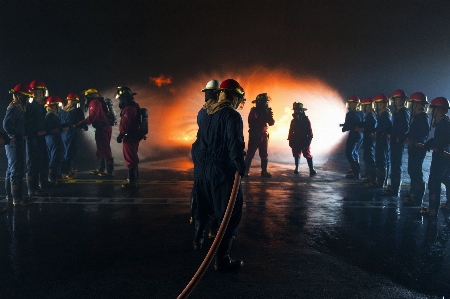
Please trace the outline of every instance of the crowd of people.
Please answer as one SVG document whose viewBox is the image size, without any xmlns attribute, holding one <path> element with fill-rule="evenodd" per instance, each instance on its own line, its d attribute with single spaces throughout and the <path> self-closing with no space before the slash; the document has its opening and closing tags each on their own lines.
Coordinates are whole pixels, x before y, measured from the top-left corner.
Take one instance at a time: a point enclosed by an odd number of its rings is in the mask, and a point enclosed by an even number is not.
<svg viewBox="0 0 450 299">
<path fill-rule="evenodd" d="M 378 188 L 385 188 L 382 194 L 390 196 L 400 196 L 403 168 L 402 162 L 405 145 L 407 146 L 408 160 L 407 168 L 411 183 L 403 202 L 409 205 L 415 205 L 422 204 L 421 211 L 424 216 L 436 217 L 440 207 L 450 210 L 450 121 L 447 115 L 449 108 L 449 101 L 444 97 L 437 97 L 430 102 L 422 92 L 416 92 L 408 96 L 402 89 L 393 91 L 390 98 L 383 94 L 379 94 L 372 98 L 368 97 L 361 100 L 356 96 L 349 97 L 347 101 L 348 112 L 342 127 L 342 132 L 349 131 L 346 146 L 346 156 L 350 166 L 346 178 L 360 180 L 359 148 L 363 146 L 363 160 L 365 165 L 364 182 L 368 186 Z M 423 203 L 426 186 L 423 173 L 423 164 L 426 152 L 433 150 L 429 177 L 428 181 L 429 201 L 428 207 Z M 440 205 L 441 182 L 446 186 L 447 201 Z M 430 129 L 435 128 L 433 139 L 429 137 Z"/>
<path fill-rule="evenodd" d="M 80 141 L 80 130 L 88 131 L 88 125 L 92 125 L 95 131 L 97 166 L 90 174 L 105 177 L 112 177 L 114 169 L 114 159 L 112 155 L 110 143 L 112 132 L 112 127 L 116 122 L 116 115 L 110 99 L 104 99 L 96 89 L 88 89 L 84 92 L 86 117 L 81 108 L 79 95 L 70 92 L 65 99 L 55 96 L 48 96 L 48 90 L 46 84 L 39 80 L 34 80 L 29 84 L 19 84 L 10 90 L 13 99 L 8 106 L 3 122 L 4 133 L 1 133 L 0 143 L 5 144 L 6 155 L 8 162 L 5 178 L 6 200 L 12 200 L 14 205 L 28 205 L 33 203 L 32 196 L 44 196 L 48 194 L 48 189 L 57 185 L 60 179 L 74 179 L 78 170 L 78 149 Z M 142 110 L 134 100 L 134 94 L 129 87 L 122 86 L 117 89 L 116 99 L 119 99 L 119 107 L 121 111 L 121 117 L 117 142 L 123 144 L 123 153 L 128 171 L 128 179 L 122 184 L 122 188 L 136 188 L 138 184 L 138 153 L 139 141 L 146 137 L 142 129 Z M 25 168 L 28 197 L 23 197 L 23 179 Z"/>
</svg>

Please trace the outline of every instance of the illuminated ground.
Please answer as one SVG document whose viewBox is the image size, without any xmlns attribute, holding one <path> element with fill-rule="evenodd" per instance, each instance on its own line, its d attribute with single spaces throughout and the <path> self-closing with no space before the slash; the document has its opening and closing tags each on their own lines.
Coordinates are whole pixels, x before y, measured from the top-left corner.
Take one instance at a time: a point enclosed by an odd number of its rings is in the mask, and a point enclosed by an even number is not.
<svg viewBox="0 0 450 299">
<path fill-rule="evenodd" d="M 319 174 L 310 179 L 303 159 L 299 175 L 293 175 L 292 165 L 270 163 L 270 170 L 274 176 L 270 180 L 259 177 L 258 163 L 254 163 L 251 177 L 243 181 L 245 196 L 244 215 L 232 254 L 245 260 L 245 266 L 239 273 L 221 274 L 210 268 L 190 298 L 439 298 L 450 295 L 450 251 L 447 243 L 450 238 L 449 215 L 440 214 L 436 222 L 418 217 L 418 207 L 404 207 L 397 198 L 379 196 L 379 191 L 365 188 L 359 183 L 344 179 L 342 174 L 348 167 L 340 151 L 327 162 L 317 167 Z M 141 167 L 139 191 L 123 192 L 120 187 L 121 178 L 125 177 L 125 168 L 119 167 L 113 180 L 97 181 L 84 170 L 77 179 L 56 187 L 48 198 L 36 198 L 36 204 L 28 208 L 15 208 L 1 200 L 0 205 L 8 205 L 8 210 L 0 214 L 0 298 L 176 298 L 196 271 L 206 253 L 193 251 L 191 243 L 192 228 L 189 224 L 189 195 L 192 184 L 192 166 L 186 157 L 144 163 Z"/>
</svg>

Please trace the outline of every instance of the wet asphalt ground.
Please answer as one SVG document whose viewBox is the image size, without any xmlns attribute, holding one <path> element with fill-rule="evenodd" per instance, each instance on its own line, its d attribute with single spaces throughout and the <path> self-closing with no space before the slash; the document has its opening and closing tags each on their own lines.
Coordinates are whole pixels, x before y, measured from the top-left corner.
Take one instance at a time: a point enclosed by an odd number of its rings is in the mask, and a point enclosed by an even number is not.
<svg viewBox="0 0 450 299">
<path fill-rule="evenodd" d="M 211 265 L 190 298 L 445 298 L 450 298 L 450 215 L 440 212 L 437 220 L 419 217 L 419 207 L 404 206 L 400 197 L 381 196 L 381 190 L 365 187 L 361 182 L 345 179 L 344 175 L 349 167 L 341 150 L 326 162 L 317 165 L 318 175 L 310 178 L 305 159 L 301 160 L 300 175 L 293 174 L 293 165 L 269 163 L 272 178 L 261 178 L 258 161 L 253 162 L 250 177 L 243 180 L 244 212 L 231 257 L 244 259 L 244 268 L 235 273 L 217 273 Z M 123 166 L 117 165 L 114 178 L 101 180 L 81 170 L 76 180 L 67 181 L 52 189 L 48 197 L 35 198 L 35 205 L 16 208 L 2 198 L 0 205 L 9 208 L 0 214 L 0 298 L 176 298 L 192 277 L 208 251 L 194 251 L 192 244 L 193 226 L 189 224 L 189 197 L 192 185 L 192 165 L 187 157 L 176 157 L 172 159 L 150 161 L 140 165 L 140 188 L 134 191 L 122 191 L 120 184 L 127 172 Z M 408 188 L 409 178 L 405 174 L 402 196 Z M 429 154 L 426 163 L 429 167 Z"/>
</svg>

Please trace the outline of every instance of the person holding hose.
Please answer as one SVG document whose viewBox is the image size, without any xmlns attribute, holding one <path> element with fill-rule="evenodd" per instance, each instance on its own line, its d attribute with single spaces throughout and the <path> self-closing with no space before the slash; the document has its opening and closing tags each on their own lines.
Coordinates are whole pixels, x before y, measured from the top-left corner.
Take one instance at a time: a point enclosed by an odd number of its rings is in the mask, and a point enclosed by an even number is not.
<svg viewBox="0 0 450 299">
<path fill-rule="evenodd" d="M 204 232 L 209 219 L 215 216 L 217 227 L 221 225 L 233 186 L 235 174 L 237 171 L 242 177 L 245 173 L 244 151 L 243 122 L 240 114 L 237 110 L 244 97 L 244 90 L 235 79 L 227 79 L 221 83 L 218 90 L 219 97 L 217 102 L 210 102 L 206 107 L 207 114 L 198 123 L 199 127 L 197 138 L 192 147 L 193 160 L 196 164 L 195 168 L 199 171 L 195 172 L 193 192 L 197 195 L 193 198 L 195 208 L 193 215 L 196 225 L 194 237 L 194 248 L 196 248 L 203 242 Z M 242 215 L 243 198 L 241 184 L 239 190 L 229 223 L 215 256 L 215 271 L 232 271 L 237 270 L 243 266 L 243 261 L 231 259 L 229 255 L 234 237 Z"/>
</svg>

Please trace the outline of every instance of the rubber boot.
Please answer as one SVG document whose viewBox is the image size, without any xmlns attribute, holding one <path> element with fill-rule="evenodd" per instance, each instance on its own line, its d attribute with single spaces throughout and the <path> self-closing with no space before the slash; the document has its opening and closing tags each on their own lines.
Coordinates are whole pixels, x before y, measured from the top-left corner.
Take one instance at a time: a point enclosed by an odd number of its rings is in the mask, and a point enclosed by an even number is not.
<svg viewBox="0 0 450 299">
<path fill-rule="evenodd" d="M 16 185 L 11 185 L 11 190 L 13 201 L 13 205 L 16 206 L 20 205 L 25 206 L 30 204 L 34 204 L 32 200 L 24 200 L 22 193 L 22 182 L 18 182 L 20 183 Z"/>
<path fill-rule="evenodd" d="M 427 216 L 429 217 L 436 218 L 438 214 L 439 206 L 440 202 L 440 198 L 439 196 L 430 194 L 429 197 L 429 204 L 427 208 L 426 208 L 422 206 L 420 211 L 423 216 Z"/>
<path fill-rule="evenodd" d="M 346 178 L 351 179 L 359 179 L 360 177 L 360 166 L 358 161 L 354 161 L 356 162 L 351 162 L 350 164 L 352 171 L 353 172 L 348 174 L 347 173 Z"/>
<path fill-rule="evenodd" d="M 57 177 L 56 179 L 57 174 L 55 169 L 49 168 L 48 179 L 48 186 L 51 187 L 55 187 L 57 184 Z"/>
<path fill-rule="evenodd" d="M 295 168 L 294 173 L 297 174 L 300 172 L 298 170 L 300 162 L 300 157 L 294 157 Z"/>
<path fill-rule="evenodd" d="M 11 190 L 13 201 L 14 206 L 19 205 L 23 201 L 22 194 L 21 190 L 19 185 L 18 184 L 16 185 L 11 185 Z"/>
<path fill-rule="evenodd" d="M 126 183 L 122 184 L 122 188 L 137 188 L 137 168 L 128 168 L 128 178 Z"/>
<path fill-rule="evenodd" d="M 386 179 L 386 170 L 385 168 L 379 169 L 381 168 L 377 168 L 376 171 L 376 179 L 371 185 L 372 187 L 379 188 L 383 188 L 385 179 Z"/>
<path fill-rule="evenodd" d="M 36 193 L 37 190 L 35 182 L 36 182 L 36 177 L 31 173 L 27 173 L 26 182 L 27 182 L 28 194 L 29 196 L 33 196 L 37 194 Z"/>
<path fill-rule="evenodd" d="M 11 190 L 12 190 L 10 178 L 5 178 L 5 183 L 6 197 L 6 201 L 9 201 L 13 199 Z"/>
<path fill-rule="evenodd" d="M 247 160 L 249 161 L 245 161 L 245 165 L 246 167 L 244 177 L 249 177 L 249 172 L 251 164 L 251 160 Z"/>
<path fill-rule="evenodd" d="M 194 238 L 193 242 L 194 250 L 199 250 L 202 248 L 204 241 L 205 230 L 207 222 L 203 222 L 198 220 L 195 220 L 195 225 Z"/>
<path fill-rule="evenodd" d="M 113 176 L 114 166 L 114 158 L 106 158 L 106 170 L 105 172 L 101 172 L 97 175 L 99 176 L 104 177 L 111 177 Z"/>
<path fill-rule="evenodd" d="M 90 174 L 93 175 L 99 175 L 99 173 L 101 173 L 105 171 L 105 167 L 106 163 L 105 162 L 105 158 L 97 158 L 97 168 L 94 170 L 90 171 Z"/>
<path fill-rule="evenodd" d="M 263 177 L 270 177 L 273 176 L 269 173 L 267 171 L 268 160 L 261 160 L 261 170 L 262 168 L 261 175 Z"/>
<path fill-rule="evenodd" d="M 401 177 L 393 176 L 395 177 L 391 177 L 391 183 L 386 190 L 383 190 L 383 194 L 385 195 L 394 196 L 399 196 L 401 184 Z"/>
<path fill-rule="evenodd" d="M 308 158 L 307 161 L 309 168 L 310 172 L 310 176 L 316 175 L 317 173 L 318 172 L 314 169 L 313 165 L 313 161 L 312 158 Z"/>
<path fill-rule="evenodd" d="M 214 267 L 216 271 L 222 271 L 226 272 L 235 271 L 243 267 L 244 264 L 242 260 L 234 260 L 230 258 L 230 253 L 232 245 L 234 238 L 232 234 L 226 233 L 225 234 L 220 244 L 215 257 L 215 263 Z"/>
</svg>

